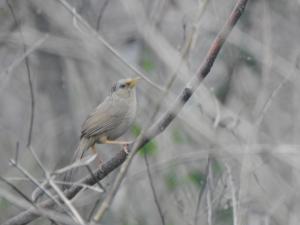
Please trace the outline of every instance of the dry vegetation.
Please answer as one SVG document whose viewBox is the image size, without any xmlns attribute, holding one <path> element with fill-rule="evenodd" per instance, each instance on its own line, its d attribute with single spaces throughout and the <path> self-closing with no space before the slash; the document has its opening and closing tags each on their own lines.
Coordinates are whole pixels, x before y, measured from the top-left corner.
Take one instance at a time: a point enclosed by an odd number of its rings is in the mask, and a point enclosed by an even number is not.
<svg viewBox="0 0 300 225">
<path fill-rule="evenodd" d="M 31 206 L 41 217 L 30 224 L 93 224 L 90 218 L 96 218 L 102 202 L 108 202 L 108 209 L 101 220 L 101 224 L 132 225 L 138 224 L 189 225 L 240 225 L 297 225 L 300 221 L 300 208 L 298 192 L 300 187 L 299 168 L 300 101 L 299 54 L 300 0 L 249 0 L 246 9 L 223 46 L 209 74 L 169 126 L 160 134 L 145 145 L 123 165 L 129 166 L 120 180 L 119 166 L 106 176 L 97 171 L 102 183 L 87 187 L 70 201 L 64 198 L 61 185 L 61 175 L 50 176 L 53 172 L 69 165 L 79 139 L 81 124 L 89 112 L 109 93 L 111 84 L 122 77 L 145 76 L 138 86 L 138 113 L 134 126 L 120 139 L 133 140 L 150 127 L 169 110 L 186 85 L 198 71 L 213 41 L 221 29 L 236 4 L 235 0 L 68 0 L 9 0 L 0 2 L 0 147 L 0 223 L 11 224 L 25 224 L 10 220 Z M 53 190 L 46 191 L 43 198 L 53 198 L 56 202 L 50 210 L 44 210 L 31 200 L 31 194 L 38 184 L 43 183 L 47 177 Z M 105 162 L 113 158 L 125 159 L 118 146 L 98 145 L 97 151 Z M 91 175 L 86 166 L 77 175 L 77 179 Z M 96 170 L 96 162 L 90 162 L 88 169 Z"/>
</svg>

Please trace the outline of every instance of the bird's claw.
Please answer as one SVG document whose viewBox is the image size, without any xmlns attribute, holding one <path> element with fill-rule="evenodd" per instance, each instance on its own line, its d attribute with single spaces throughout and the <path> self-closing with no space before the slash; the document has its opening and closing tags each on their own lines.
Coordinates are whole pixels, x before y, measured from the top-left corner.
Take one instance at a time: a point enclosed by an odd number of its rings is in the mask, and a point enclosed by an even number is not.
<svg viewBox="0 0 300 225">
<path fill-rule="evenodd" d="M 123 150 L 128 156 L 129 152 L 129 147 L 130 143 L 127 143 L 123 145 Z"/>
</svg>

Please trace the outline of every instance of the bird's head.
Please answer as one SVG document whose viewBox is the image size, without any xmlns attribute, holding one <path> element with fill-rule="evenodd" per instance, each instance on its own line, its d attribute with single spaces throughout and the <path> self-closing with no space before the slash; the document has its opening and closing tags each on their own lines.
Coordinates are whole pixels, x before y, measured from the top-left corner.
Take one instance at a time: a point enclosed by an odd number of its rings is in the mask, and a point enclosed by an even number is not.
<svg viewBox="0 0 300 225">
<path fill-rule="evenodd" d="M 111 90 L 111 94 L 120 97 L 126 98 L 132 96 L 133 93 L 135 93 L 135 89 L 137 82 L 140 78 L 138 77 L 136 78 L 134 78 L 122 79 L 118 81 L 112 86 Z"/>
</svg>

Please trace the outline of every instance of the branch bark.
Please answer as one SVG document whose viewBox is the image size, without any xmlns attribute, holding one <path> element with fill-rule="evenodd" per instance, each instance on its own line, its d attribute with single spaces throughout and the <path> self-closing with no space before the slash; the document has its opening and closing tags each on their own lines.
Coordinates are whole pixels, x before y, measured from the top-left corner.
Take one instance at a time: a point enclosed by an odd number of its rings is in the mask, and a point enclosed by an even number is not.
<svg viewBox="0 0 300 225">
<path fill-rule="evenodd" d="M 150 141 L 152 139 L 164 131 L 174 119 L 187 101 L 188 101 L 203 79 L 208 75 L 219 52 L 228 36 L 242 14 L 248 1 L 249 0 L 238 0 L 232 12 L 213 42 L 204 60 L 194 76 L 192 78 L 186 85 L 171 107 L 155 122 L 145 134 L 141 141 L 140 140 L 137 147 L 140 148 Z M 122 151 L 107 162 L 103 164 L 102 168 L 95 171 L 95 176 L 88 176 L 82 179 L 81 182 L 87 185 L 94 185 L 96 182 L 101 180 L 118 167 L 126 160 L 126 153 Z M 32 208 L 27 210 L 3 223 L 3 225 L 24 225 L 39 217 Z M 80 186 L 74 186 L 64 192 L 67 198 L 71 199 L 83 188 Z M 54 203 L 51 199 L 38 204 L 41 207 L 48 208 L 53 207 Z M 133 146 L 132 144 L 129 148 L 130 150 Z M 96 176 L 97 180 L 94 180 Z"/>
</svg>

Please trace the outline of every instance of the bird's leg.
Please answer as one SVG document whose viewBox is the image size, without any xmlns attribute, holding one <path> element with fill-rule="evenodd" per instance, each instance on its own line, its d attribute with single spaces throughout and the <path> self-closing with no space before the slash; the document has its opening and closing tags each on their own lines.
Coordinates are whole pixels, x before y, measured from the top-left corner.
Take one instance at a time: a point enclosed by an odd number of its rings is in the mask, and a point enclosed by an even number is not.
<svg viewBox="0 0 300 225">
<path fill-rule="evenodd" d="M 111 144 L 124 145 L 128 145 L 132 143 L 132 141 L 115 141 L 107 140 L 103 143 L 107 144 Z"/>
<path fill-rule="evenodd" d="M 101 167 L 101 165 L 103 162 L 96 150 L 95 144 L 91 146 L 91 151 L 92 149 L 93 154 L 96 154 L 96 162 L 98 167 Z"/>
<path fill-rule="evenodd" d="M 124 147 L 122 148 L 127 155 L 129 154 L 129 151 L 128 146 L 133 142 L 131 141 L 114 141 L 108 140 L 106 139 L 104 143 L 107 144 L 116 144 L 121 145 Z"/>
<path fill-rule="evenodd" d="M 123 147 L 124 152 L 128 155 L 129 153 L 129 148 L 128 150 L 129 144 L 124 144 Z"/>
</svg>

